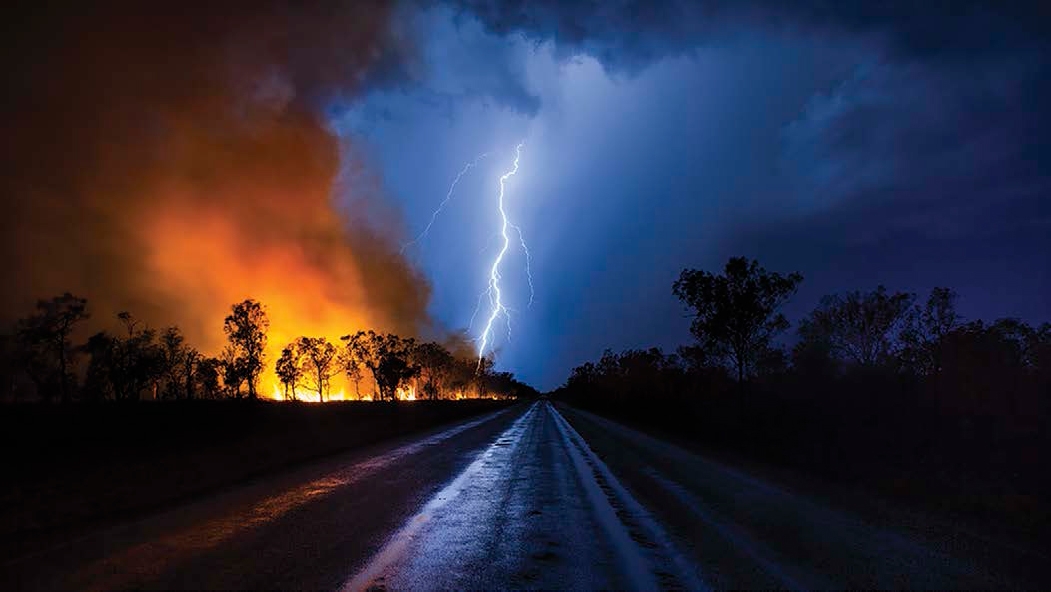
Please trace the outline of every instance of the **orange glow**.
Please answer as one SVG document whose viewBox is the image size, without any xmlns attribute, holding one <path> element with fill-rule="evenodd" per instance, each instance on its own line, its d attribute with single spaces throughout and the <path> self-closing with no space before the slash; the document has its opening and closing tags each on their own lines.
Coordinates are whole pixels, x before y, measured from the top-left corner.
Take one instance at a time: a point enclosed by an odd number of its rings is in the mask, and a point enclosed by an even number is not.
<svg viewBox="0 0 1051 592">
<path fill-rule="evenodd" d="M 336 217 L 325 218 L 324 211 L 309 222 L 310 238 L 282 236 L 281 232 L 262 240 L 246 235 L 242 222 L 226 208 L 216 211 L 197 209 L 192 212 L 171 210 L 151 224 L 142 238 L 151 246 L 147 254 L 152 271 L 163 279 L 170 296 L 179 299 L 181 312 L 195 324 L 181 323 L 188 339 L 208 355 L 218 355 L 225 343 L 221 328 L 231 304 L 250 297 L 264 304 L 270 323 L 265 368 L 260 383 L 262 393 L 269 393 L 268 385 L 275 385 L 273 398 L 284 399 L 283 389 L 273 372 L 282 348 L 300 336 L 324 336 L 338 347 L 343 347 L 338 337 L 364 329 L 414 334 L 421 314 L 397 315 L 399 309 L 419 310 L 415 301 L 426 297 L 427 286 L 422 282 L 400 292 L 416 292 L 407 296 L 393 293 L 380 282 L 369 281 L 359 263 L 360 255 L 355 253 Z M 354 399 L 353 388 L 343 384 L 342 374 L 333 378 L 332 400 Z M 297 388 L 297 399 L 317 400 L 317 394 Z M 401 269 L 402 278 L 412 277 Z M 403 262 L 393 261 L 395 268 Z"/>
<path fill-rule="evenodd" d="M 297 387 L 294 392 L 296 400 L 303 402 L 316 403 L 321 402 L 318 393 L 302 387 Z M 355 400 L 352 395 L 348 397 L 343 388 L 331 391 L 325 395 L 325 402 L 332 401 L 340 401 Z M 275 383 L 269 397 L 273 400 L 285 400 L 285 394 L 283 384 Z"/>
<path fill-rule="evenodd" d="M 370 394 L 362 393 L 360 398 L 355 396 L 351 387 L 350 391 L 344 386 L 339 388 L 335 388 L 325 396 L 325 402 L 334 401 L 372 401 L 374 397 Z M 321 402 L 317 392 L 298 386 L 294 391 L 296 400 L 303 402 L 314 403 Z M 401 401 L 416 401 L 416 390 L 414 386 L 410 385 L 396 390 L 397 399 Z M 272 382 L 272 390 L 266 395 L 273 400 L 286 400 L 284 386 L 277 382 Z M 340 384 L 339 377 L 333 377 L 333 385 Z M 465 398 L 459 395 L 458 399 Z"/>
</svg>

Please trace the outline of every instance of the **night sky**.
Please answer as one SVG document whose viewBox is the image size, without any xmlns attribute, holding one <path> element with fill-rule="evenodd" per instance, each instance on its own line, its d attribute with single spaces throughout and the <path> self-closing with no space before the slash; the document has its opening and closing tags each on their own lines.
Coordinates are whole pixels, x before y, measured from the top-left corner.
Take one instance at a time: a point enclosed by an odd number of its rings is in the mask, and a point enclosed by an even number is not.
<svg viewBox="0 0 1051 592">
<path fill-rule="evenodd" d="M 503 266 L 508 304 L 514 308 L 511 340 L 498 330 L 499 366 L 544 389 L 560 385 L 571 367 L 611 349 L 657 345 L 670 349 L 689 340 L 684 312 L 670 287 L 682 267 L 719 269 L 730 255 L 753 256 L 770 270 L 802 272 L 806 279 L 787 310 L 793 321 L 814 307 L 822 294 L 881 285 L 924 295 L 933 285 L 955 288 L 966 318 L 1020 317 L 1033 322 L 1051 319 L 1051 184 L 1049 148 L 1051 89 L 1046 23 L 1036 3 L 802 3 L 522 2 L 407 10 L 399 25 L 416 40 L 418 54 L 400 82 L 330 109 L 332 125 L 354 143 L 346 158 L 371 170 L 404 215 L 405 235 L 420 233 L 460 169 L 483 151 L 489 155 L 464 177 L 427 237 L 407 251 L 433 284 L 431 311 L 447 327 L 467 326 L 497 248 L 497 178 L 510 167 L 515 143 L 525 140 L 519 174 L 508 182 L 508 209 L 530 244 L 536 295 L 530 308 L 521 252 L 513 248 Z"/>
<path fill-rule="evenodd" d="M 375 2 L 176 5 L 111 2 L 58 11 L 27 2 L 5 37 L 4 143 L 0 162 L 0 238 L 6 263 L 0 271 L 0 321 L 23 317 L 38 298 L 70 291 L 89 299 L 94 330 L 113 330 L 115 312 L 128 309 L 156 328 L 177 323 L 203 352 L 217 353 L 222 345 L 221 323 L 232 302 L 254 297 L 270 307 L 274 348 L 300 335 L 339 336 L 365 327 L 445 341 L 464 328 L 477 339 L 487 308 L 470 323 L 499 248 L 498 181 L 523 141 L 519 173 L 507 181 L 506 209 L 529 245 L 536 298 L 530 306 L 524 255 L 514 236 L 502 267 L 504 303 L 512 310 L 510 340 L 502 322 L 494 334 L 498 365 L 543 390 L 560 386 L 572 367 L 612 349 L 659 346 L 669 350 L 690 340 L 685 312 L 670 288 L 683 267 L 719 270 L 730 256 L 756 257 L 767 270 L 802 273 L 805 280 L 785 311 L 796 322 L 825 294 L 884 286 L 924 296 L 934 285 L 957 289 L 966 319 L 1015 317 L 1035 323 L 1051 320 L 1051 59 L 1046 2 L 653 1 Z M 459 172 L 483 153 L 488 155 L 465 174 L 428 235 L 399 254 L 400 247 L 423 230 Z"/>
</svg>

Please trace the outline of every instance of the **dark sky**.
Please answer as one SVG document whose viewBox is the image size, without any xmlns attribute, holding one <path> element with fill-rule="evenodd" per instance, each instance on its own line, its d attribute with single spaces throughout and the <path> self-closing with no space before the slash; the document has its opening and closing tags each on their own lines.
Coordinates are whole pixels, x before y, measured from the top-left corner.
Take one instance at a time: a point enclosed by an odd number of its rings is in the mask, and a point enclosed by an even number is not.
<svg viewBox="0 0 1051 592">
<path fill-rule="evenodd" d="M 433 283 L 432 312 L 448 326 L 467 326 L 497 247 L 497 177 L 509 168 L 515 143 L 525 140 L 519 174 L 508 182 L 508 208 L 531 248 L 536 295 L 530 308 L 521 252 L 513 247 L 504 264 L 505 298 L 513 309 L 511 339 L 498 332 L 499 364 L 545 390 L 563 382 L 570 368 L 611 348 L 677 345 L 688 340 L 687 320 L 670 287 L 682 267 L 717 269 L 733 254 L 753 257 L 772 270 L 802 272 L 806 279 L 787 311 L 795 320 L 827 293 L 878 285 L 923 294 L 935 285 L 956 288 L 967 318 L 1021 317 L 1033 322 L 1051 319 L 1051 153 L 1049 147 L 1051 89 L 1046 22 L 1038 3 L 568 2 L 479 3 L 409 12 L 403 26 L 417 38 L 419 57 L 406 83 L 332 110 L 334 126 L 354 142 L 357 156 L 376 166 L 391 197 L 403 208 L 407 235 L 421 232 L 460 168 L 484 151 L 490 154 L 465 176 L 428 236 L 409 251 Z"/>
</svg>

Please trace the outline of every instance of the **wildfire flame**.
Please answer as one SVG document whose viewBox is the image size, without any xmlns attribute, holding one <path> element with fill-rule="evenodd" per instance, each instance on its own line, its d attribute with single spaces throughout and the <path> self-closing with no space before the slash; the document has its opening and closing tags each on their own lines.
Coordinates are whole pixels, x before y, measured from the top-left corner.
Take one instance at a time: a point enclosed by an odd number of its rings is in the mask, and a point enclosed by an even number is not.
<svg viewBox="0 0 1051 592">
<path fill-rule="evenodd" d="M 114 330 L 116 312 L 127 311 L 153 329 L 177 325 L 192 345 L 207 355 L 218 355 L 224 346 L 223 321 L 232 304 L 250 298 L 263 303 L 271 320 L 263 391 L 274 381 L 273 365 L 284 345 L 301 336 L 326 336 L 331 340 L 363 328 L 414 336 L 427 326 L 428 283 L 398 254 L 399 220 L 381 198 L 382 187 L 355 158 L 351 140 L 335 136 L 320 105 L 328 97 L 353 98 L 364 82 L 400 55 L 401 43 L 388 28 L 390 12 L 379 5 L 350 3 L 334 6 L 261 1 L 246 5 L 221 3 L 203 10 L 101 4 L 66 13 L 44 10 L 26 16 L 18 39 L 39 51 L 25 53 L 9 112 L 21 114 L 4 129 L 13 150 L 4 150 L 0 228 L 8 258 L 0 274 L 8 288 L 0 292 L 0 318 L 18 318 L 39 298 L 69 291 L 88 299 L 92 317 L 85 330 Z"/>
<path fill-rule="evenodd" d="M 335 389 L 325 395 L 325 402 L 334 401 L 370 401 L 374 400 L 373 394 L 363 392 L 360 397 L 355 396 L 353 392 L 344 387 Z M 322 402 L 318 393 L 300 386 L 294 390 L 295 399 L 302 402 L 315 403 Z M 414 386 L 410 385 L 396 389 L 396 398 L 401 401 L 416 401 L 416 390 Z M 274 383 L 269 397 L 273 400 L 286 400 L 284 386 L 279 383 Z M 464 398 L 461 393 L 455 398 L 460 399 Z"/>
</svg>

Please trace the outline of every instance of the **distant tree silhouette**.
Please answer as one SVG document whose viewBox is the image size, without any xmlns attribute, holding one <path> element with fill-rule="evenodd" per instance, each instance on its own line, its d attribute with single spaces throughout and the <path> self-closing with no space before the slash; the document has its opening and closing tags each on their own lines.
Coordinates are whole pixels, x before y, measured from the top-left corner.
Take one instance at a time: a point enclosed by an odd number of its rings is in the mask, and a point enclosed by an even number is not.
<svg viewBox="0 0 1051 592">
<path fill-rule="evenodd" d="M 398 397 L 396 391 L 405 382 L 418 374 L 419 368 L 412 364 L 415 341 L 411 338 L 401 338 L 395 335 L 387 334 L 382 339 L 378 350 L 379 356 L 375 377 L 382 398 L 389 400 L 394 400 Z"/>
<path fill-rule="evenodd" d="M 941 370 L 941 353 L 942 343 L 949 334 L 961 325 L 962 318 L 956 313 L 955 304 L 957 296 L 950 288 L 936 287 L 931 292 L 927 300 L 921 308 L 918 304 L 913 310 L 902 333 L 903 348 L 900 355 L 904 368 L 921 376 L 931 375 Z"/>
<path fill-rule="evenodd" d="M 595 364 L 591 362 L 586 362 L 583 364 L 573 368 L 567 381 L 568 388 L 577 389 L 589 390 L 597 382 L 598 373 Z"/>
<path fill-rule="evenodd" d="M 889 294 L 884 286 L 878 286 L 874 291 L 866 293 L 854 291 L 841 295 L 829 295 L 822 298 L 819 306 L 806 318 L 802 320 L 798 329 L 802 344 L 820 343 L 827 345 L 829 352 L 837 359 L 862 366 L 872 366 L 889 362 L 901 346 L 900 336 L 907 326 L 914 296 L 901 292 Z"/>
<path fill-rule="evenodd" d="M 454 357 L 446 378 L 449 389 L 457 392 L 457 396 L 466 397 L 473 388 L 476 394 L 480 394 L 481 390 L 478 387 L 477 381 L 479 368 L 477 359 L 473 358 L 468 358 Z"/>
<path fill-rule="evenodd" d="M 337 362 L 337 349 L 333 344 L 323 337 L 300 337 L 295 343 L 296 354 L 302 366 L 302 376 L 306 387 L 318 393 L 320 402 L 324 402 L 326 394 L 330 391 L 331 379 L 339 370 Z"/>
<path fill-rule="evenodd" d="M 275 365 L 275 373 L 282 384 L 284 388 L 285 400 L 296 400 L 296 390 L 297 384 L 302 375 L 301 361 L 299 352 L 295 342 L 284 347 L 280 356 Z"/>
<path fill-rule="evenodd" d="M 18 321 L 16 328 L 17 348 L 21 364 L 35 385 L 42 400 L 48 401 L 57 389 L 63 403 L 71 400 L 76 379 L 72 371 L 73 360 L 77 352 L 70 340 L 71 333 L 77 324 L 89 318 L 86 299 L 76 297 L 68 292 L 48 300 L 39 300 L 36 306 L 36 313 Z"/>
<path fill-rule="evenodd" d="M 1032 532 L 1046 532 L 1045 504 L 1036 497 L 1047 488 L 1046 453 L 1051 437 L 1051 323 L 1035 327 L 1014 318 L 963 323 L 955 308 L 955 294 L 947 288 L 935 288 L 923 304 L 915 305 L 911 294 L 889 292 L 886 288 L 828 296 L 799 326 L 800 337 L 789 367 L 782 351 L 763 346 L 753 349 L 744 374 L 757 373 L 745 396 L 728 396 L 736 390 L 725 370 L 732 348 L 717 341 L 734 306 L 714 306 L 732 300 L 731 280 L 686 271 L 674 288 L 677 295 L 700 311 L 692 324 L 699 343 L 668 357 L 657 350 L 610 351 L 573 369 L 564 385 L 550 396 L 643 428 L 674 435 L 709 449 L 814 475 L 966 514 L 979 511 Z M 728 276 L 749 276 L 743 259 Z M 777 306 L 756 306 L 752 310 L 769 311 Z M 774 331 L 788 324 L 774 319 Z M 755 279 L 745 294 L 763 283 Z M 1018 505 L 1019 498 L 1028 500 L 1025 510 Z"/>
<path fill-rule="evenodd" d="M 200 387 L 203 398 L 210 399 L 216 398 L 221 394 L 220 381 L 222 374 L 222 361 L 217 358 L 211 357 L 202 357 L 197 363 L 194 370 L 193 379 L 196 384 Z"/>
<path fill-rule="evenodd" d="M 755 371 L 759 358 L 765 354 L 773 337 L 788 328 L 788 322 L 778 310 L 795 291 L 802 278 L 799 273 L 781 274 L 764 270 L 757 261 L 735 256 L 727 262 L 722 275 L 686 268 L 673 286 L 673 293 L 693 311 L 692 333 L 704 350 L 731 363 L 740 383 Z"/>
<path fill-rule="evenodd" d="M 365 366 L 365 361 L 359 356 L 365 352 L 365 348 L 355 347 L 353 336 L 349 335 L 340 336 L 340 339 L 344 344 L 340 350 L 338 356 L 338 362 L 346 377 L 354 384 L 355 398 L 361 400 L 360 383 L 363 378 L 363 370 Z"/>
<path fill-rule="evenodd" d="M 485 395 L 487 386 L 486 377 L 492 374 L 495 364 L 494 355 L 491 353 L 473 360 L 465 360 L 465 365 L 472 370 L 468 384 L 474 391 L 475 395 L 480 397 Z"/>
<path fill-rule="evenodd" d="M 417 374 L 418 368 L 411 363 L 416 342 L 411 338 L 405 339 L 392 334 L 378 334 L 370 330 L 358 332 L 348 338 L 348 347 L 352 348 L 354 357 L 360 360 L 371 372 L 379 390 L 380 399 L 395 400 L 397 396 L 397 390 L 404 382 Z"/>
<path fill-rule="evenodd" d="M 164 351 L 157 341 L 156 331 L 146 326 L 127 312 L 120 312 L 117 317 L 124 323 L 127 334 L 126 338 L 116 340 L 120 364 L 117 378 L 120 382 L 120 391 L 124 393 L 123 399 L 139 400 L 144 392 L 149 391 L 156 397 L 159 384 L 165 369 Z"/>
<path fill-rule="evenodd" d="M 86 385 L 90 398 L 106 398 L 110 396 L 119 401 L 136 401 L 141 399 L 144 392 L 157 394 L 158 386 L 166 371 L 164 347 L 156 342 L 156 332 L 146 327 L 128 312 L 120 312 L 117 317 L 125 327 L 125 336 L 114 336 L 104 332 L 97 333 L 89 339 L 84 349 L 90 353 L 91 357 L 87 373 Z"/>
<path fill-rule="evenodd" d="M 184 394 L 187 399 L 196 399 L 198 381 L 196 379 L 198 366 L 202 359 L 200 352 L 194 348 L 186 346 L 183 351 L 181 370 L 179 377 L 184 385 Z"/>
<path fill-rule="evenodd" d="M 633 405 L 637 402 L 663 409 L 681 406 L 682 398 L 690 385 L 687 378 L 699 379 L 714 368 L 707 366 L 698 366 L 695 372 L 690 370 L 678 354 L 665 355 L 659 348 L 631 349 L 618 353 L 606 349 L 598 363 L 587 362 L 573 369 L 564 388 L 587 399 L 602 400 L 609 405 L 617 407 Z M 720 374 L 725 374 L 723 367 L 718 365 L 717 369 Z"/>
<path fill-rule="evenodd" d="M 422 391 L 425 398 L 430 399 L 437 399 L 445 387 L 448 376 L 452 370 L 454 359 L 453 355 L 442 345 L 432 342 L 427 342 L 417 346 L 414 353 L 415 363 L 420 369 L 420 375 L 422 379 Z"/>
<path fill-rule="evenodd" d="M 939 352 L 941 366 L 932 383 L 942 409 L 950 414 L 967 418 L 987 418 L 1019 425 L 1029 425 L 1048 412 L 1046 400 L 1049 385 L 1040 381 L 1041 372 L 1048 369 L 1039 367 L 1041 350 L 1048 347 L 1046 328 L 1034 328 L 1016 319 L 1006 318 L 987 324 L 982 321 L 975 321 L 964 324 L 947 333 L 942 340 Z"/>
<path fill-rule="evenodd" d="M 484 377 L 485 385 L 484 389 L 491 397 L 500 398 L 513 398 L 517 396 L 528 396 L 528 389 L 521 383 L 514 379 L 513 375 L 509 372 L 497 372 L 488 374 Z"/>
<path fill-rule="evenodd" d="M 227 345 L 222 351 L 219 359 L 219 368 L 222 379 L 223 389 L 227 397 L 236 398 L 241 398 L 242 394 L 241 386 L 246 382 L 246 365 L 245 358 L 238 355 L 237 350 L 231 345 Z"/>
<path fill-rule="evenodd" d="M 248 299 L 231 307 L 231 314 L 224 319 L 224 330 L 230 345 L 232 357 L 232 365 L 235 369 L 235 375 L 247 383 L 249 399 L 256 399 L 258 378 L 264 367 L 267 338 L 266 332 L 269 327 L 269 321 L 263 306 L 255 300 Z"/>
<path fill-rule="evenodd" d="M 257 389 L 267 343 L 268 318 L 262 304 L 250 299 L 233 305 L 222 326 L 228 342 L 217 357 L 208 357 L 189 345 L 179 327 L 171 326 L 158 332 L 125 310 L 116 315 L 122 330 L 92 334 L 84 343 L 74 345 L 70 339 L 76 324 L 88 318 L 85 300 L 67 294 L 37 304 L 37 312 L 19 321 L 11 335 L 0 334 L 0 400 L 16 400 L 19 385 L 32 380 L 39 399 L 47 401 L 64 392 L 63 399 L 136 401 L 144 398 L 173 399 L 258 397 Z M 360 400 L 360 383 L 367 369 L 375 386 L 374 399 L 394 400 L 401 388 L 410 387 L 420 398 L 439 399 L 455 392 L 455 397 L 534 392 L 510 375 L 492 372 L 493 358 L 457 357 L 439 343 L 416 344 L 415 339 L 367 331 L 341 337 L 346 346 L 341 348 L 324 338 L 301 337 L 284 349 L 274 368 L 288 399 L 294 399 L 298 387 L 305 386 L 318 393 L 320 401 L 331 397 L 331 378 L 342 371 L 354 384 L 355 393 Z M 82 385 L 77 384 L 76 356 L 89 356 Z"/>
<path fill-rule="evenodd" d="M 163 392 L 163 397 L 171 399 L 180 398 L 180 395 L 186 392 L 186 383 L 184 379 L 184 367 L 188 352 L 185 343 L 185 339 L 177 327 L 169 327 L 160 332 L 159 341 L 162 364 L 162 370 L 165 380 Z"/>
<path fill-rule="evenodd" d="M 688 345 L 684 346 L 679 346 L 676 351 L 679 358 L 685 370 L 691 372 L 698 373 L 706 370 L 718 365 L 718 360 L 713 360 L 711 355 L 702 347 L 697 345 Z"/>
<path fill-rule="evenodd" d="M 116 397 L 112 385 L 113 366 L 115 362 L 114 337 L 104 332 L 91 335 L 81 349 L 90 356 L 82 392 L 84 399 L 90 401 L 100 401 Z"/>
</svg>

